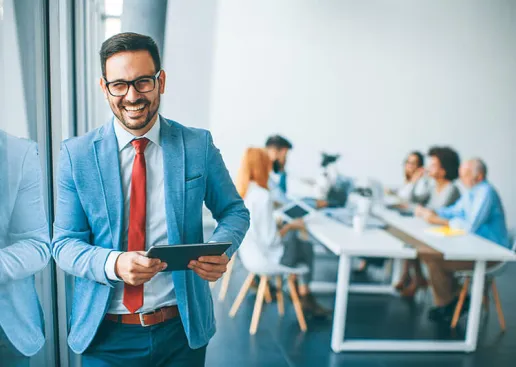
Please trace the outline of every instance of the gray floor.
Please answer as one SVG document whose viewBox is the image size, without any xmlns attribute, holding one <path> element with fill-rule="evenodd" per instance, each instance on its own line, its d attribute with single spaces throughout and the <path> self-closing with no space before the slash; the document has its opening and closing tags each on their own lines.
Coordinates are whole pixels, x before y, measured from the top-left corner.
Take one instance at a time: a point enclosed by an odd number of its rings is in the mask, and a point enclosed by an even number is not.
<svg viewBox="0 0 516 367">
<path fill-rule="evenodd" d="M 228 294 L 224 302 L 214 301 L 218 330 L 208 349 L 206 365 L 210 367 L 229 366 L 313 366 L 380 367 L 425 366 L 453 367 L 468 366 L 490 366 L 495 367 L 516 366 L 516 315 L 513 311 L 516 306 L 516 293 L 513 288 L 516 277 L 516 264 L 507 267 L 505 272 L 497 279 L 508 331 L 501 335 L 493 303 L 489 313 L 483 315 L 478 350 L 471 354 L 451 353 L 333 353 L 330 348 L 331 321 L 308 320 L 308 333 L 303 333 L 299 330 L 290 301 L 286 301 L 286 315 L 282 318 L 278 317 L 276 304 L 265 305 L 259 327 L 255 336 L 250 336 L 248 332 L 255 296 L 249 295 L 233 320 L 228 317 L 229 309 L 246 275 L 241 265 L 237 264 L 232 277 Z M 433 339 L 464 339 L 465 316 L 461 321 L 456 333 L 452 334 L 448 327 L 440 328 L 426 319 L 426 313 L 431 304 L 431 296 L 422 292 L 413 303 L 392 296 L 350 295 L 346 332 L 350 338 L 382 338 Z M 336 276 L 337 258 L 326 257 L 316 262 L 316 279 L 334 280 Z M 328 307 L 333 307 L 334 295 L 320 296 L 319 301 Z M 213 291 L 215 300 L 219 288 L 218 284 Z"/>
</svg>

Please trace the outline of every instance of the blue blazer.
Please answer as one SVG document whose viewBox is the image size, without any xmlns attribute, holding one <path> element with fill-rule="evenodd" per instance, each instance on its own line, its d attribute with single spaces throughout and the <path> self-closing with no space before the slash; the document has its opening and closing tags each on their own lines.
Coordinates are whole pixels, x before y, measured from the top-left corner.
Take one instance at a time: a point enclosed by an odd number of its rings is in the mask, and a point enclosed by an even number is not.
<svg viewBox="0 0 516 367">
<path fill-rule="evenodd" d="M 49 228 L 42 198 L 41 175 L 41 166 L 36 143 L 13 137 L 0 130 L 0 326 L 0 330 L 21 353 L 27 356 L 35 355 L 44 344 L 44 321 L 34 282 L 34 274 L 45 268 L 50 258 Z"/>
<path fill-rule="evenodd" d="M 103 126 L 85 135 L 62 142 L 57 202 L 52 253 L 58 265 L 65 271 L 75 276 L 75 283 L 68 341 L 70 348 L 77 353 L 82 353 L 92 341 L 110 303 L 114 284 L 107 279 L 104 268 L 109 253 L 114 250 L 121 250 L 121 236 L 123 216 L 123 203 L 117 143 L 112 120 Z M 249 225 L 249 214 L 235 188 L 218 149 L 214 145 L 209 131 L 185 127 L 175 122 L 161 118 L 161 142 L 163 151 L 165 184 L 164 203 L 166 209 L 169 244 L 198 243 L 203 241 L 202 207 L 204 202 L 211 211 L 218 225 L 210 241 L 231 241 L 232 245 L 226 254 L 231 257 L 241 243 Z M 215 324 L 211 294 L 208 284 L 191 270 L 171 272 L 170 276 L 174 283 L 180 315 L 190 346 L 196 348 L 206 345 L 215 332 Z"/>
</svg>

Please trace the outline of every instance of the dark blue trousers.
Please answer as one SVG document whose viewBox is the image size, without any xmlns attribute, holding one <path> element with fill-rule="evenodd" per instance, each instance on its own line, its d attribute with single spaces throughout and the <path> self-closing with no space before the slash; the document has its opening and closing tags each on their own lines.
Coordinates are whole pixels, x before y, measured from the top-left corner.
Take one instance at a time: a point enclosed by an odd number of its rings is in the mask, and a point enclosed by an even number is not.
<svg viewBox="0 0 516 367">
<path fill-rule="evenodd" d="M 104 320 L 91 344 L 82 355 L 82 367 L 110 367 L 114 366 L 129 367 L 153 366 L 158 367 L 203 367 L 205 363 L 206 346 L 198 349 L 190 349 L 180 317 L 176 317 L 170 320 L 156 325 L 145 327 L 138 325 L 127 325 Z"/>
<path fill-rule="evenodd" d="M 0 329 L 0 366 L 5 367 L 29 367 L 30 359 L 19 352 L 14 347 L 9 341 L 1 328 Z"/>
</svg>

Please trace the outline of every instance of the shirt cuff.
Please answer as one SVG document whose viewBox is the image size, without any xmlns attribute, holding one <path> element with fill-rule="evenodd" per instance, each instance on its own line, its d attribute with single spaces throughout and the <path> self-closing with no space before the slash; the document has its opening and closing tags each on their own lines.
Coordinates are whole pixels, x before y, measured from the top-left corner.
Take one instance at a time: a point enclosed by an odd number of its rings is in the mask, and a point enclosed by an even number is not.
<svg viewBox="0 0 516 367">
<path fill-rule="evenodd" d="M 448 226 L 453 229 L 456 229 L 467 230 L 467 226 L 465 222 L 462 219 L 456 218 L 449 220 L 449 222 Z"/>
<path fill-rule="evenodd" d="M 117 276 L 115 270 L 115 264 L 118 257 L 122 252 L 118 251 L 111 251 L 106 261 L 105 266 L 105 270 L 106 276 L 109 280 L 114 281 L 122 281 L 122 279 Z"/>
</svg>

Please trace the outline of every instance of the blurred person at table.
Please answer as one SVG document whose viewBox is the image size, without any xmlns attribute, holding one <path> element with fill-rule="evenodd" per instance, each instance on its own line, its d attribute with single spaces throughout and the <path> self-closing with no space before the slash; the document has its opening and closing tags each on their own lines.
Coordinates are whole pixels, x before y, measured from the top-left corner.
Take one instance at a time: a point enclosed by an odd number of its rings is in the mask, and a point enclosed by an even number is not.
<svg viewBox="0 0 516 367">
<path fill-rule="evenodd" d="M 396 190 L 387 190 L 387 194 L 392 194 L 397 196 L 405 203 L 424 204 L 428 201 L 430 193 L 430 179 L 425 175 L 424 162 L 424 155 L 418 151 L 412 151 L 407 157 L 405 161 L 404 172 L 405 178 L 403 186 Z"/>
<path fill-rule="evenodd" d="M 292 143 L 284 137 L 279 135 L 273 135 L 268 138 L 265 145 L 265 150 L 269 158 L 272 163 L 268 184 L 273 200 L 274 207 L 277 208 L 288 203 L 290 200 L 287 195 L 287 177 L 286 166 L 288 153 L 293 147 Z M 314 199 L 313 205 L 311 200 L 307 200 L 309 204 L 317 208 L 323 208 L 329 205 L 326 200 Z"/>
<path fill-rule="evenodd" d="M 282 136 L 278 135 L 273 135 L 268 138 L 265 145 L 265 149 L 269 159 L 272 163 L 270 172 L 269 173 L 268 186 L 272 196 L 273 202 L 278 206 L 285 204 L 289 201 L 286 195 L 287 191 L 287 174 L 285 168 L 286 165 L 288 152 L 293 148 L 292 143 Z"/>
<path fill-rule="evenodd" d="M 432 190 L 431 188 L 429 200 L 425 207 L 429 210 L 435 210 L 452 205 L 460 198 L 460 192 L 453 182 L 459 177 L 459 172 L 460 158 L 456 151 L 448 147 L 432 147 L 428 153 L 429 158 L 428 171 L 428 175 L 433 181 Z M 426 288 L 428 283 L 423 274 L 419 260 L 405 260 L 403 267 L 403 272 L 399 282 L 395 288 L 400 291 L 401 295 L 408 298 L 413 298 L 419 288 Z M 418 205 L 415 210 L 415 215 L 422 215 L 426 209 L 422 206 Z"/>
<path fill-rule="evenodd" d="M 480 159 L 476 158 L 467 161 L 462 164 L 459 172 L 461 181 L 467 190 L 454 205 L 439 209 L 434 211 L 430 209 L 419 209 L 418 214 L 431 224 L 441 225 L 475 234 L 506 248 L 510 247 L 510 243 L 506 224 L 504 211 L 501 200 L 496 190 L 487 179 L 487 165 Z M 473 270 L 474 263 L 470 261 L 446 261 L 442 260 L 425 260 L 428 269 L 436 307 L 430 310 L 429 317 L 432 321 L 450 322 L 458 299 L 457 295 L 459 290 L 457 282 L 453 273 L 460 270 Z M 496 263 L 490 262 L 487 266 L 492 266 Z M 468 308 L 464 307 L 464 311 Z"/>
<path fill-rule="evenodd" d="M 394 195 L 401 199 L 401 203 L 394 206 L 400 209 L 406 209 L 410 207 L 414 204 L 426 204 L 430 196 L 431 182 L 428 176 L 426 176 L 424 165 L 425 161 L 422 153 L 418 151 L 413 151 L 406 158 L 404 166 L 404 174 L 405 178 L 403 186 L 395 190 L 389 189 L 385 190 L 386 194 Z M 356 272 L 361 273 L 366 271 L 368 265 L 372 259 L 361 259 L 357 266 Z M 396 286 L 396 290 L 401 290 L 409 279 L 402 276 L 401 280 Z M 408 271 L 406 264 L 403 269 Z M 404 271 L 404 275 L 408 272 Z"/>
<path fill-rule="evenodd" d="M 309 284 L 312 278 L 314 255 L 312 243 L 301 239 L 299 235 L 299 231 L 306 231 L 304 222 L 300 219 L 284 224 L 278 224 L 274 218 L 273 205 L 273 195 L 268 186 L 270 169 L 273 163 L 263 149 L 255 148 L 248 148 L 243 158 L 236 182 L 237 189 L 250 213 L 251 220 L 249 230 L 241 246 L 254 246 L 260 255 L 268 261 L 275 264 L 279 264 L 289 267 L 295 267 L 304 263 L 310 269 L 306 276 L 298 277 L 298 289 L 302 304 L 304 310 L 316 317 L 326 317 L 329 312 L 317 303 L 309 288 Z"/>
</svg>

